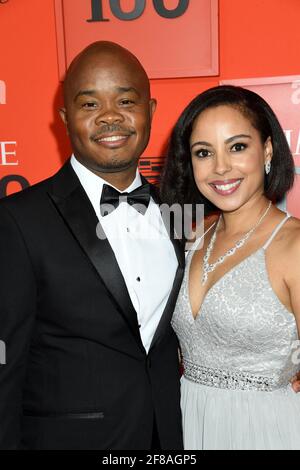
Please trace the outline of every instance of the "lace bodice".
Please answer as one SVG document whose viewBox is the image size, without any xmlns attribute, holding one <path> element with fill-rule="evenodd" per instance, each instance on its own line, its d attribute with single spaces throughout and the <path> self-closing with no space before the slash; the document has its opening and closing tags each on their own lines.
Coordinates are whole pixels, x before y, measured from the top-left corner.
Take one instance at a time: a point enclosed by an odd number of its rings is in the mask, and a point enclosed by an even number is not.
<svg viewBox="0 0 300 470">
<path fill-rule="evenodd" d="M 259 249 L 225 274 L 207 293 L 197 317 L 194 319 L 190 305 L 188 288 L 190 264 L 194 250 L 190 251 L 187 256 L 186 270 L 172 321 L 172 325 L 180 341 L 184 364 L 193 364 L 211 370 L 217 370 L 261 376 L 269 378 L 272 384 L 272 389 L 279 388 L 288 384 L 291 378 L 300 368 L 296 360 L 296 353 L 298 334 L 295 318 L 278 299 L 271 286 L 266 268 L 265 251 L 274 234 L 264 247 Z"/>
</svg>

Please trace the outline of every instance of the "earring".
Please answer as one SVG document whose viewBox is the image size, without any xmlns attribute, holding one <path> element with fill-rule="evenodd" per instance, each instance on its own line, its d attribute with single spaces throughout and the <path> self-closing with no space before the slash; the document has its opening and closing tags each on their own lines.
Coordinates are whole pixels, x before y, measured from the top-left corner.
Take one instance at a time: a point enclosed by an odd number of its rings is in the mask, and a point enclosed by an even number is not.
<svg viewBox="0 0 300 470">
<path fill-rule="evenodd" d="M 271 169 L 271 162 L 270 160 L 266 162 L 265 165 L 265 171 L 267 175 L 270 173 Z"/>
</svg>

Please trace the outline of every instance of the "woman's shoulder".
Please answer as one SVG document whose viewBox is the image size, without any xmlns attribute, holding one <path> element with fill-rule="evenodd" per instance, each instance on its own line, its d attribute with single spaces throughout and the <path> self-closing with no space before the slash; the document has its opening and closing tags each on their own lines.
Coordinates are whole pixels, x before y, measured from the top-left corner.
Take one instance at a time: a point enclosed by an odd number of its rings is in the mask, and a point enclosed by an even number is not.
<svg viewBox="0 0 300 470">
<path fill-rule="evenodd" d="M 299 256 L 300 258 L 300 221 L 298 218 L 291 216 L 288 221 L 285 225 L 283 232 L 284 244 L 286 250 L 292 255 Z"/>
<path fill-rule="evenodd" d="M 300 268 L 300 220 L 294 217 L 290 217 L 284 228 L 282 240 L 283 248 L 277 260 L 280 272 L 284 273 L 284 278 L 286 286 L 289 288 L 290 292 L 291 300 L 293 307 L 293 312 L 297 320 L 297 322 L 300 322 L 300 299 L 299 290 Z M 300 323 L 299 323 L 298 328 L 300 328 Z"/>
<path fill-rule="evenodd" d="M 271 243 L 271 247 L 273 254 L 277 260 L 278 264 L 282 266 L 282 270 L 284 267 L 289 271 L 296 269 L 298 265 L 300 270 L 300 220 L 295 217 L 291 216 L 286 221 L 283 226 L 277 234 L 275 239 L 275 243 Z M 285 219 L 281 219 L 282 221 Z"/>
</svg>

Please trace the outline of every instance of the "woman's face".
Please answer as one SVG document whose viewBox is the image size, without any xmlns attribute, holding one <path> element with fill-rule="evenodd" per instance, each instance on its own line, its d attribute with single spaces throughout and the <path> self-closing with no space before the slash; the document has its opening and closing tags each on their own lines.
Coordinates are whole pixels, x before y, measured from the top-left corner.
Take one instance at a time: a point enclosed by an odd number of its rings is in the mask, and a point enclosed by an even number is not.
<svg viewBox="0 0 300 470">
<path fill-rule="evenodd" d="M 190 138 L 190 148 L 195 181 L 200 192 L 217 207 L 223 211 L 233 211 L 244 205 L 251 199 L 264 194 L 264 166 L 266 161 L 272 159 L 272 146 L 270 138 L 263 144 L 259 132 L 253 127 L 249 119 L 244 116 L 238 109 L 228 105 L 221 105 L 204 111 L 196 118 Z"/>
</svg>

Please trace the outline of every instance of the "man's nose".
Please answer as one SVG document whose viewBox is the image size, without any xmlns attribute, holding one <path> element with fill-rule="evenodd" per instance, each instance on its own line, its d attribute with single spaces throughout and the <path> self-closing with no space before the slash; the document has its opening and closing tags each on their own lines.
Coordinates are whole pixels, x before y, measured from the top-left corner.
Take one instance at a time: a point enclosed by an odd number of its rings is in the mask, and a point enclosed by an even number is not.
<svg viewBox="0 0 300 470">
<path fill-rule="evenodd" d="M 103 109 L 102 108 L 96 118 L 96 123 L 97 125 L 106 124 L 110 124 L 123 122 L 124 118 L 124 117 L 120 111 L 113 106 L 108 106 Z"/>
</svg>

